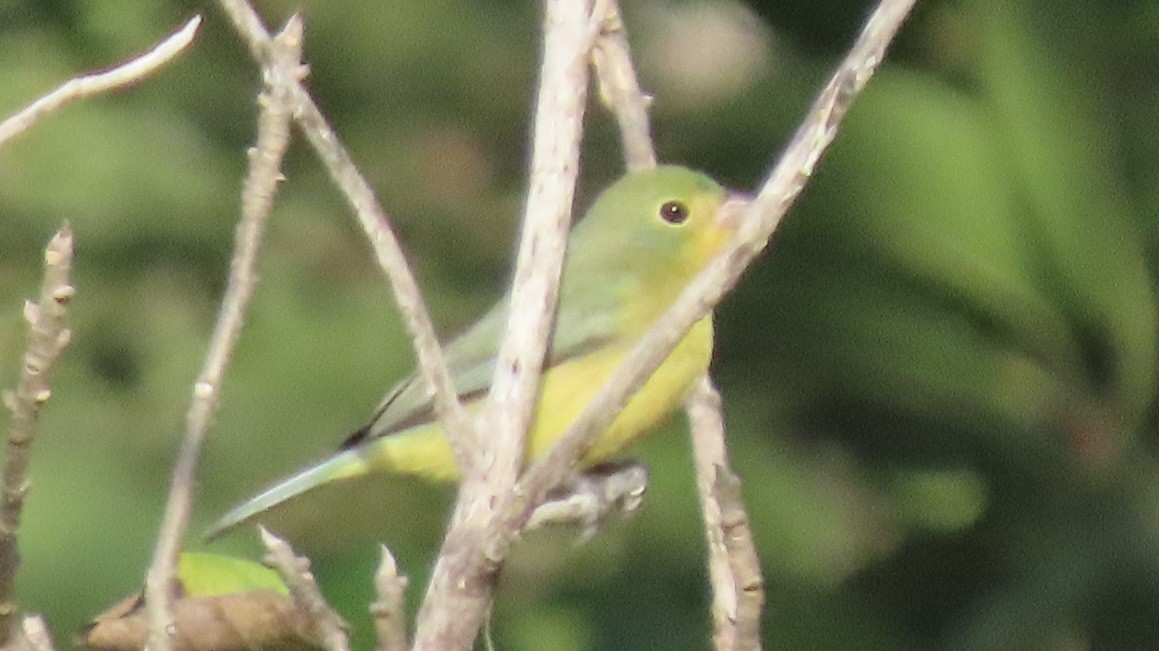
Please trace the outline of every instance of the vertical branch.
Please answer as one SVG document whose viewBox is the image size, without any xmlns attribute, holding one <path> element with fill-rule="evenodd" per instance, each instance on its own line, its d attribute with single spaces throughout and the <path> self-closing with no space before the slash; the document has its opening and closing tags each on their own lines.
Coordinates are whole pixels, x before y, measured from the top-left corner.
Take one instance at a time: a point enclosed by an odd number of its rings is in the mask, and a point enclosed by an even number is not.
<svg viewBox="0 0 1159 651">
<path fill-rule="evenodd" d="M 759 625 L 761 608 L 764 599 L 760 566 L 739 491 L 739 481 L 729 470 L 719 394 L 709 377 L 705 376 L 696 385 L 686 402 L 693 446 L 698 493 L 700 498 L 707 542 L 709 577 L 713 592 L 712 613 L 714 624 L 714 649 L 760 649 Z"/>
<path fill-rule="evenodd" d="M 15 599 L 15 577 L 20 562 L 17 536 L 22 514 L 23 502 L 28 486 L 27 472 L 30 460 L 30 447 L 34 438 L 40 409 L 51 396 L 51 373 L 58 358 L 69 343 L 70 333 L 66 326 L 67 306 L 75 292 L 70 280 L 73 251 L 73 238 L 71 228 L 66 224 L 54 236 L 45 250 L 45 270 L 38 302 L 25 302 L 24 313 L 29 329 L 20 378 L 15 391 L 4 393 L 4 401 L 11 414 L 0 496 L 0 646 L 7 645 L 12 639 L 21 637 L 18 628 L 20 614 Z"/>
<path fill-rule="evenodd" d="M 171 487 L 152 562 L 146 580 L 146 604 L 150 623 L 149 648 L 160 651 L 169 649 L 173 623 L 171 604 L 173 596 L 172 582 L 182 539 L 191 511 L 194 479 L 201 443 L 217 404 L 221 383 L 244 322 L 244 314 L 256 284 L 254 266 L 279 179 L 281 162 L 289 143 L 289 127 L 292 110 L 289 88 L 304 75 L 301 59 L 302 26 L 295 15 L 278 38 L 268 66 L 264 71 L 266 88 L 260 96 L 257 144 L 250 151 L 250 169 L 242 191 L 242 216 L 237 228 L 228 284 L 203 367 L 194 385 L 192 399 L 186 420 L 186 430 L 173 475 Z"/>
<path fill-rule="evenodd" d="M 600 34 L 592 51 L 592 63 L 597 76 L 599 95 L 602 101 L 614 114 L 617 119 L 627 170 L 634 171 L 656 167 L 657 161 L 651 136 L 648 112 L 652 99 L 641 90 L 632 61 L 627 35 L 617 0 L 598 0 L 595 11 L 600 19 Z"/>
<path fill-rule="evenodd" d="M 542 369 L 554 319 L 579 164 L 580 143 L 588 82 L 587 57 L 594 39 L 589 3 L 569 0 L 547 0 L 544 21 L 545 40 L 539 92 L 536 110 L 529 188 L 523 219 L 523 230 L 513 278 L 507 332 L 499 350 L 487 411 L 490 462 L 477 465 L 477 476 L 486 475 L 491 495 L 502 495 L 511 489 L 523 464 L 525 436 L 532 421 Z"/>
<path fill-rule="evenodd" d="M 760 649 L 760 612 L 764 601 L 763 580 L 739 488 L 739 480 L 729 473 L 720 396 L 707 374 L 702 378 L 686 401 L 691 433 L 698 489 L 707 540 L 709 576 L 713 594 L 714 649 Z M 656 165 L 647 112 L 651 100 L 640 89 L 632 63 L 625 29 L 615 0 L 606 0 L 601 33 L 592 57 L 598 77 L 601 98 L 617 117 L 628 170 L 645 169 Z M 727 504 L 728 526 L 723 522 Z M 724 490 L 735 485 L 737 490 Z"/>
<path fill-rule="evenodd" d="M 587 60 L 597 31 L 588 3 L 569 0 L 549 0 L 545 3 L 543 59 L 536 112 L 531 177 L 522 238 L 514 278 L 507 334 L 500 348 L 495 377 L 484 417 L 493 445 L 479 450 L 485 456 L 469 467 L 417 621 L 415 648 L 421 650 L 470 648 L 490 607 L 495 576 L 504 554 L 488 542 L 500 537 L 494 530 L 505 525 L 496 518 L 495 505 L 511 493 L 524 460 L 525 437 L 531 423 L 545 354 L 554 314 L 579 161 L 579 147 L 588 81 Z"/>
</svg>

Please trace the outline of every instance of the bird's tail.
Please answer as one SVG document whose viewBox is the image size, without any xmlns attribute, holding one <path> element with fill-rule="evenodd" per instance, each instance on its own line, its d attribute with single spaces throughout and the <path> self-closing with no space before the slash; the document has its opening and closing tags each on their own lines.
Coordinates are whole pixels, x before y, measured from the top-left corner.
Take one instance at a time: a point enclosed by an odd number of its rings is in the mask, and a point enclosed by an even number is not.
<svg viewBox="0 0 1159 651">
<path fill-rule="evenodd" d="M 238 526 L 247 523 L 262 513 L 288 500 L 303 494 L 329 482 L 361 476 L 371 471 L 367 458 L 357 449 L 349 449 L 318 463 L 275 484 L 251 499 L 235 507 L 219 519 L 203 536 L 208 541 L 221 536 Z"/>
</svg>

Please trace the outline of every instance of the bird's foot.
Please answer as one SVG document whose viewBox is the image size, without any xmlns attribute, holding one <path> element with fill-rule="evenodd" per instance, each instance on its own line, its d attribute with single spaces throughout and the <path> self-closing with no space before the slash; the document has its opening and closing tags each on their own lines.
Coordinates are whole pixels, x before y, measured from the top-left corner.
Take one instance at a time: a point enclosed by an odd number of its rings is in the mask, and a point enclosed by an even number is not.
<svg viewBox="0 0 1159 651">
<path fill-rule="evenodd" d="M 589 541 L 612 515 L 627 517 L 639 510 L 642 505 L 649 479 L 648 469 L 643 463 L 633 460 L 606 463 L 591 467 L 574 476 L 549 493 L 547 497 L 533 512 L 525 530 L 531 530 L 554 524 L 578 524 L 581 528 L 579 543 Z"/>
</svg>

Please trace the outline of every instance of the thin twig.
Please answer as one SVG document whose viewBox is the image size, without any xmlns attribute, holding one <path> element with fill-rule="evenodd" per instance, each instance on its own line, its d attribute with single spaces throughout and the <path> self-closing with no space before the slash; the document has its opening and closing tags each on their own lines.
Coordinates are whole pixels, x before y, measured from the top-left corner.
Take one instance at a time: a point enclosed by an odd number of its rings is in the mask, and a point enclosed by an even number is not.
<svg viewBox="0 0 1159 651">
<path fill-rule="evenodd" d="M 417 618 L 415 650 L 470 649 L 489 609 L 498 562 L 485 542 L 496 537 L 488 532 L 498 526 L 494 506 L 512 491 L 524 460 L 525 437 L 532 420 L 545 353 L 554 316 L 579 161 L 579 148 L 588 82 L 587 61 L 598 30 L 589 3 L 570 0 L 546 0 L 544 18 L 544 47 L 536 112 L 532 164 L 522 239 L 514 276 L 507 334 L 500 348 L 495 376 L 484 416 L 491 444 L 478 446 L 481 456 L 465 477 L 428 589 Z"/>
<path fill-rule="evenodd" d="M 4 401 L 11 414 L 0 498 L 0 646 L 6 645 L 18 633 L 19 609 L 15 601 L 15 578 L 20 562 L 17 535 L 28 485 L 27 473 L 30 460 L 30 448 L 35 435 L 40 409 L 51 396 L 51 373 L 58 358 L 69 343 L 70 333 L 66 326 L 67 306 L 75 292 L 70 280 L 73 251 L 73 235 L 70 227 L 65 223 L 50 241 L 45 250 L 45 269 L 38 302 L 25 302 L 24 315 L 29 327 L 21 374 L 15 390 L 4 394 Z"/>
<path fill-rule="evenodd" d="M 718 303 L 762 250 L 793 201 L 797 197 L 832 139 L 845 112 L 882 60 L 886 48 L 912 6 L 915 0 L 883 0 L 872 14 L 865 28 L 814 104 L 787 149 L 764 184 L 731 242 L 691 283 L 653 328 L 640 339 L 606 384 L 558 442 L 528 468 L 514 490 L 498 508 L 504 525 L 492 531 L 497 537 L 487 542 L 491 560 L 502 558 L 522 527 L 531 506 L 537 503 L 568 473 L 584 450 L 607 427 L 631 397 L 663 361 L 688 330 Z"/>
<path fill-rule="evenodd" d="M 370 613 L 374 621 L 377 637 L 379 651 L 405 651 L 407 647 L 405 599 L 405 591 L 408 584 L 407 576 L 399 574 L 397 563 L 387 547 L 383 545 L 381 549 L 381 562 L 375 575 L 376 601 L 370 605 Z"/>
<path fill-rule="evenodd" d="M 599 95 L 602 101 L 614 114 L 617 120 L 627 169 L 633 171 L 656 167 L 657 161 L 651 136 L 648 111 L 652 99 L 641 90 L 632 62 L 629 43 L 617 0 L 597 0 L 595 11 L 601 20 L 601 30 L 591 56 L 598 82 Z"/>
<path fill-rule="evenodd" d="M 318 587 L 310 570 L 309 559 L 297 556 L 287 542 L 260 527 L 261 540 L 269 552 L 264 561 L 279 572 L 288 587 L 297 610 L 307 614 L 309 622 L 309 630 L 314 641 L 322 647 L 331 651 L 348 651 L 350 647 L 346 631 L 348 626 L 337 613 L 327 604 Z"/>
<path fill-rule="evenodd" d="M 446 431 L 457 461 L 462 468 L 468 468 L 474 456 L 471 445 L 474 439 L 474 424 L 459 401 L 424 300 L 388 218 L 378 202 L 370 185 L 359 172 L 335 133 L 306 90 L 295 82 L 292 89 L 295 105 L 295 120 L 321 159 L 330 175 L 354 210 L 356 218 L 369 239 L 377 262 L 386 275 L 415 349 L 419 374 L 433 390 L 435 412 Z M 217 0 L 259 63 L 267 60 L 270 37 L 259 16 L 247 0 Z"/>
<path fill-rule="evenodd" d="M 16 135 L 26 130 L 43 117 L 74 101 L 121 88 L 139 81 L 170 61 L 185 50 L 193 41 L 202 18 L 197 14 L 180 29 L 147 52 L 127 62 L 109 70 L 73 78 L 48 94 L 41 97 L 19 112 L 0 123 L 0 146 Z"/>
<path fill-rule="evenodd" d="M 696 385 L 686 401 L 693 445 L 697 485 L 701 502 L 707 542 L 709 575 L 713 593 L 714 648 L 719 651 L 760 649 L 759 623 L 761 607 L 764 601 L 760 566 L 739 491 L 739 481 L 728 469 L 720 396 L 710 378 L 705 376 Z"/>
<path fill-rule="evenodd" d="M 302 22 L 295 15 L 276 40 L 275 54 L 264 72 L 266 88 L 260 96 L 257 144 L 250 152 L 250 168 L 242 193 L 242 216 L 236 230 L 235 245 L 227 287 L 202 370 L 194 385 L 192 399 L 186 421 L 186 430 L 174 472 L 170 491 L 152 563 L 146 580 L 146 603 L 150 624 L 149 648 L 159 651 L 169 649 L 173 627 L 171 582 L 191 509 L 195 474 L 201 443 L 217 404 L 222 381 L 244 322 L 245 311 L 257 281 L 254 269 L 262 237 L 281 175 L 281 162 L 288 145 L 292 104 L 289 89 L 305 73 L 301 63 Z"/>
</svg>

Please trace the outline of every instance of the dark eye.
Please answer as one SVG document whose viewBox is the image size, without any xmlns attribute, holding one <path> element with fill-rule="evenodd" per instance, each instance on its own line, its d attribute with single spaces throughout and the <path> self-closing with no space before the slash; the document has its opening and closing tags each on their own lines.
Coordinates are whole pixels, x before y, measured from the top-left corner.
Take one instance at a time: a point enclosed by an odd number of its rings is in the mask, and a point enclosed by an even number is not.
<svg viewBox="0 0 1159 651">
<path fill-rule="evenodd" d="M 689 216 L 689 211 L 686 205 L 679 201 L 667 201 L 660 208 L 660 217 L 666 222 L 676 225 L 681 224 L 687 220 Z"/>
</svg>

